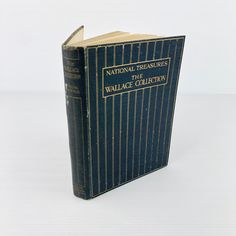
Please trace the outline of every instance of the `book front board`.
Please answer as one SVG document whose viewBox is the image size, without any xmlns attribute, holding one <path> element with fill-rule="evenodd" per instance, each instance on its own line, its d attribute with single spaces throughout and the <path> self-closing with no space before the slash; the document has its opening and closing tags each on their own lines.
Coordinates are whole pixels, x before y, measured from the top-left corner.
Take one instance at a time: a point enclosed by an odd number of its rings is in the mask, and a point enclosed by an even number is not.
<svg viewBox="0 0 236 236">
<path fill-rule="evenodd" d="M 167 165 L 169 153 L 176 95 L 185 36 L 174 37 L 122 43 L 92 46 L 85 49 L 86 59 L 86 89 L 88 116 L 88 140 L 89 162 L 89 176 L 90 196 L 94 197 L 98 195 Z"/>
</svg>

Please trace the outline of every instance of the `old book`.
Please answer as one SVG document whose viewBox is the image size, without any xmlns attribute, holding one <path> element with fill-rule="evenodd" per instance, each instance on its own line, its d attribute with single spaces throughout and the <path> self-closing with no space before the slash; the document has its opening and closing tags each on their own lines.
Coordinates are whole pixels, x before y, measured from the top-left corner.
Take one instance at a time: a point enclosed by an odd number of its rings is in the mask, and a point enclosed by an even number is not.
<svg viewBox="0 0 236 236">
<path fill-rule="evenodd" d="M 98 36 L 87 40 L 83 40 L 83 25 L 70 36 L 62 46 L 68 123 L 70 150 L 72 165 L 73 186 L 74 194 L 84 199 L 90 199 L 142 176 L 166 166 L 168 162 L 176 96 L 185 36 L 166 37 L 142 34 L 132 34 L 118 31 Z"/>
</svg>

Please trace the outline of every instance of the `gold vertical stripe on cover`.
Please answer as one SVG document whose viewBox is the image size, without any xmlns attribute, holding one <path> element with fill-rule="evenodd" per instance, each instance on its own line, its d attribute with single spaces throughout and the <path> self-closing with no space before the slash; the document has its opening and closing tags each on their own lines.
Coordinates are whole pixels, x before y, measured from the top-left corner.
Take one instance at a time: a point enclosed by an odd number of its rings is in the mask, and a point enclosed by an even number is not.
<svg viewBox="0 0 236 236">
<path fill-rule="evenodd" d="M 120 114 L 119 127 L 120 125 L 119 130 L 119 177 L 118 184 L 120 184 L 121 180 L 121 142 L 122 126 L 122 95 L 118 95 L 120 96 Z"/>
<path fill-rule="evenodd" d="M 115 165 L 114 158 L 114 96 L 112 96 L 112 186 L 114 186 L 114 163 Z"/>
<path fill-rule="evenodd" d="M 155 160 L 157 163 L 158 157 L 158 153 L 160 144 L 159 139 L 160 141 L 161 127 L 161 123 L 163 116 L 162 118 L 163 114 L 162 112 L 163 108 L 163 104 L 165 95 L 165 87 L 163 87 L 161 101 L 161 110 L 159 119 L 158 134 L 157 143 L 157 147 Z M 169 56 L 170 48 L 170 43 L 168 46 L 167 57 Z M 172 79 L 171 77 L 170 79 Z"/>
<path fill-rule="evenodd" d="M 115 120 L 114 111 L 114 99 L 115 99 L 113 95 L 112 98 L 112 186 L 114 186 L 114 170 L 115 166 L 114 168 L 115 163 L 114 158 L 114 141 L 115 137 L 114 132 L 114 124 Z M 113 45 L 113 66 L 115 65 L 116 49 L 115 45 L 114 47 Z"/>
<path fill-rule="evenodd" d="M 129 129 L 129 116 L 130 100 L 130 94 L 128 91 L 127 106 L 127 120 L 126 135 L 126 175 L 125 175 L 126 177 L 125 178 L 127 182 L 128 163 L 128 140 L 129 140 L 128 136 L 129 132 L 128 133 Z M 130 64 L 132 61 L 132 56 L 133 48 L 133 44 L 129 44 L 131 45 L 130 48 Z"/>
<path fill-rule="evenodd" d="M 107 109 L 106 105 L 107 101 L 105 96 L 104 99 L 104 144 L 105 148 L 104 152 L 105 160 L 105 190 L 107 190 Z M 105 60 L 104 67 L 108 66 L 107 65 L 107 47 L 105 47 L 104 54 L 105 54 L 104 57 L 104 62 Z"/>
<path fill-rule="evenodd" d="M 92 167 L 93 163 L 92 159 L 92 155 L 91 136 L 91 115 L 89 115 L 88 121 L 88 129 L 89 135 L 88 133 L 89 139 L 88 137 L 89 145 L 89 161 L 90 183 L 90 196 L 93 196 L 93 176 Z M 88 67 L 87 73 L 88 87 L 87 85 L 88 100 L 87 104 L 88 108 L 88 111 L 90 111 L 90 82 L 89 69 Z M 87 54 L 87 64 L 89 67 L 89 52 L 88 48 L 86 52 Z"/>
<path fill-rule="evenodd" d="M 135 137 L 136 127 L 136 117 L 137 101 L 137 89 L 135 92 L 134 108 L 134 112 L 133 127 L 133 141 L 132 148 L 133 146 L 132 151 L 132 175 L 131 175 L 133 179 L 134 171 L 134 155 L 135 143 L 135 139 L 136 135 Z M 140 59 L 140 51 L 141 43 L 139 43 L 138 52 L 138 63 Z"/>
<path fill-rule="evenodd" d="M 141 107 L 140 118 L 141 116 L 140 121 L 140 134 L 143 134 L 141 133 L 142 131 L 142 127 L 143 115 L 143 111 L 144 95 L 144 89 L 140 90 L 142 91 L 142 96 Z M 139 150 L 138 159 L 139 157 L 138 164 L 138 177 L 140 174 L 140 163 L 141 147 L 141 136 L 143 135 L 140 135 L 139 140 Z"/>
<path fill-rule="evenodd" d="M 121 150 L 122 142 L 121 138 L 122 134 L 122 115 L 123 109 L 122 111 L 123 101 L 123 94 L 120 94 L 120 122 L 119 126 L 120 124 L 119 130 L 120 128 L 119 133 L 119 177 L 118 184 L 122 183 L 121 182 Z M 124 43 L 122 46 L 122 53 L 121 58 L 122 56 L 122 61 L 121 63 L 123 66 L 124 62 Z"/>
<path fill-rule="evenodd" d="M 146 134 L 145 146 L 144 163 L 144 172 L 145 174 L 146 166 L 146 162 L 147 146 L 148 135 L 149 129 L 149 120 L 150 108 L 151 92 L 151 88 L 148 88 L 148 104 L 147 119 Z M 148 42 L 147 44 L 146 53 L 145 60 L 146 62 L 148 58 L 149 44 Z"/>
<path fill-rule="evenodd" d="M 97 164 L 98 180 L 98 192 L 100 192 L 100 147 L 99 130 L 99 97 L 98 93 L 99 89 L 98 84 L 98 58 L 97 47 L 96 49 L 96 54 L 95 58 L 96 68 L 96 114 L 97 122 L 96 120 L 97 134 Z"/>
<path fill-rule="evenodd" d="M 140 116 L 140 131 L 139 144 L 138 165 L 138 177 L 140 174 L 140 169 L 141 153 L 141 146 L 142 134 L 143 118 L 143 112 L 144 96 L 144 89 L 140 90 L 142 91 L 141 109 Z M 139 46 L 138 58 L 138 62 L 140 62 L 140 51 L 141 43 Z M 147 49 L 147 43 L 146 45 L 146 51 Z"/>
<path fill-rule="evenodd" d="M 135 139 L 136 123 L 136 114 L 137 98 L 137 91 L 135 91 L 135 95 L 134 106 L 134 114 L 133 129 L 133 142 L 132 146 L 133 144 L 132 157 L 132 177 L 133 179 L 134 171 L 134 155 L 135 143 Z"/>
<path fill-rule="evenodd" d="M 156 90 L 155 98 L 154 109 L 153 127 L 152 130 L 152 137 L 151 141 L 152 141 L 151 147 L 151 151 L 150 164 L 152 168 L 153 158 L 153 153 L 154 137 L 155 130 L 154 127 L 155 129 L 156 118 L 157 102 L 157 98 L 159 87 L 157 87 Z M 160 58 L 162 57 L 163 51 L 164 41 L 162 41 L 161 44 L 161 49 Z M 155 47 L 153 55 L 153 59 L 155 59 L 155 55 L 156 51 L 157 42 L 155 42 Z"/>
<path fill-rule="evenodd" d="M 181 64 L 183 55 L 183 47 L 184 45 L 182 45 L 181 53 L 179 61 L 178 70 L 176 79 L 177 79 L 175 92 L 174 97 L 174 99 L 172 113 L 170 125 L 171 126 L 170 131 L 171 132 L 173 124 L 174 111 L 174 107 L 176 102 L 177 89 L 178 85 L 179 77 Z M 169 134 L 168 145 L 167 151 L 169 152 L 170 147 L 170 143 L 171 135 L 170 136 Z M 177 44 L 178 46 L 178 42 L 177 40 Z M 184 40 L 183 43 L 184 44 Z M 168 159 L 168 156 L 167 157 Z"/>
<path fill-rule="evenodd" d="M 130 93 L 128 93 L 127 104 L 127 120 L 126 135 L 126 182 L 127 180 L 128 164 L 128 138 L 129 122 L 129 115 L 130 99 Z"/>
<path fill-rule="evenodd" d="M 174 71 L 176 62 L 176 58 L 177 44 L 177 40 L 176 42 L 175 49 L 173 50 L 175 50 L 174 54 L 174 58 L 172 68 L 170 84 L 168 96 L 167 107 L 167 112 L 166 119 L 164 127 L 164 131 L 163 146 L 163 150 L 164 152 L 165 142 L 166 137 L 166 133 L 167 127 L 166 129 L 168 118 L 169 113 L 170 99 L 171 92 L 173 80 Z M 162 156 L 161 163 L 161 167 L 163 162 L 163 158 Z"/>
</svg>

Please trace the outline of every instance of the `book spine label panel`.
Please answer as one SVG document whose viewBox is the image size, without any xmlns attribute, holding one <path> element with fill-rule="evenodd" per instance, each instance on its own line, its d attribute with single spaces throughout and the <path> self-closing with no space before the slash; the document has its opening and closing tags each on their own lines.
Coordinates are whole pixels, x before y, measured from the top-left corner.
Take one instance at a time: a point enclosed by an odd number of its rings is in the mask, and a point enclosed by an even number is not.
<svg viewBox="0 0 236 236">
<path fill-rule="evenodd" d="M 167 83 L 168 79 L 170 64 L 170 58 L 165 58 L 163 59 L 151 60 L 144 62 L 134 63 L 130 63 L 126 65 L 108 67 L 102 69 L 102 75 L 103 97 L 113 96 L 119 94 L 130 91 L 142 89 L 150 87 L 163 85 Z"/>
</svg>

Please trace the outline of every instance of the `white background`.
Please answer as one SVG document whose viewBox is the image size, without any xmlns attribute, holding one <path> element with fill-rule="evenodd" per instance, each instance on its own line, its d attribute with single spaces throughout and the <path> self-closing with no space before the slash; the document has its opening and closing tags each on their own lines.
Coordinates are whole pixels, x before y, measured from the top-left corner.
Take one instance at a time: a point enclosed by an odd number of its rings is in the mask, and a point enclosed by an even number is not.
<svg viewBox="0 0 236 236">
<path fill-rule="evenodd" d="M 0 0 L 0 131 L 0 235 L 89 235 L 153 235 L 171 235 L 175 236 L 204 235 L 236 235 L 236 195 L 235 184 L 236 174 L 235 170 L 236 96 L 236 68 L 235 63 L 236 43 L 236 0 L 219 0 L 137 1 L 117 1 L 105 0 L 99 1 L 47 0 Z M 64 86 L 61 53 L 61 45 L 71 32 L 84 23 L 86 37 L 117 30 L 170 36 L 186 34 L 186 41 L 178 93 L 170 157 L 170 162 L 168 167 L 89 201 L 78 199 L 72 195 L 70 164 L 64 95 Z"/>
<path fill-rule="evenodd" d="M 61 51 L 61 44 L 71 32 L 84 23 L 86 37 L 117 30 L 127 31 L 137 33 L 145 33 L 169 36 L 186 34 L 186 41 L 181 82 L 179 91 L 185 93 L 236 93 L 236 68 L 234 64 L 236 48 L 236 0 L 199 0 L 195 1 L 181 0 L 176 1 L 164 0 L 129 1 L 125 0 L 116 1 L 106 0 L 99 1 L 77 0 L 11 0 L 1 1 L 0 5 L 1 53 L 0 57 L 1 73 L 0 89 L 15 90 L 50 90 L 63 91 L 63 85 Z"/>
</svg>

